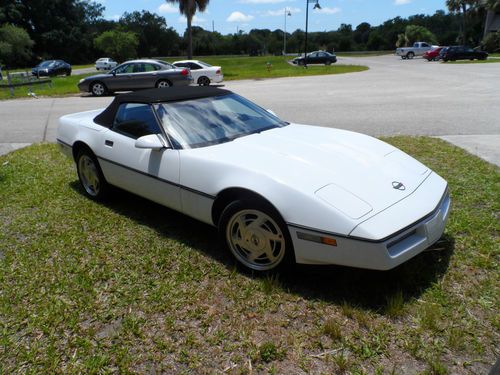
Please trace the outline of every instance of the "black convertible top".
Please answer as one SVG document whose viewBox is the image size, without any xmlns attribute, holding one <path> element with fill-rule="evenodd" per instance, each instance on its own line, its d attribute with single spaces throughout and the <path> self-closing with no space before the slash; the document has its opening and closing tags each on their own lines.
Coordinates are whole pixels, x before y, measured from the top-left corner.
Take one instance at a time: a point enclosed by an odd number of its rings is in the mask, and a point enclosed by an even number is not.
<svg viewBox="0 0 500 375">
<path fill-rule="evenodd" d="M 102 112 L 94 118 L 94 122 L 108 128 L 112 126 L 117 110 L 122 103 L 144 103 L 148 104 L 152 103 L 169 102 L 218 96 L 230 94 L 233 93 L 229 90 L 213 87 L 184 86 L 182 87 L 175 87 L 152 89 L 143 90 L 124 94 L 116 96 L 112 103 Z"/>
</svg>

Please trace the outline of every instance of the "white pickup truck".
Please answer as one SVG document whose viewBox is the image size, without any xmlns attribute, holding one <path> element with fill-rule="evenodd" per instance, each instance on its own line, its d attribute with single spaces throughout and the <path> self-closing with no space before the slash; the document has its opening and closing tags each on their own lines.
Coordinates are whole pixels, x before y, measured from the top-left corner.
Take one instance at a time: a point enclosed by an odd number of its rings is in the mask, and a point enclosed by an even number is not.
<svg viewBox="0 0 500 375">
<path fill-rule="evenodd" d="M 425 52 L 430 50 L 436 47 L 426 42 L 416 42 L 410 47 L 405 47 L 397 48 L 396 51 L 396 55 L 401 56 L 402 59 L 412 59 L 416 56 L 422 56 Z"/>
</svg>

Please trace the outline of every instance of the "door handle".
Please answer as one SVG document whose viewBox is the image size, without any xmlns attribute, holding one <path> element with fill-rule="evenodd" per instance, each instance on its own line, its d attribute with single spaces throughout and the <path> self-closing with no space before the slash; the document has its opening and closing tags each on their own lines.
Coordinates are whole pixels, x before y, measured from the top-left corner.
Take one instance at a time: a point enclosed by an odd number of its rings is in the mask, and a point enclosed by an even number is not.
<svg viewBox="0 0 500 375">
<path fill-rule="evenodd" d="M 109 140 L 105 140 L 105 145 L 111 147 L 113 147 L 114 142 Z"/>
</svg>

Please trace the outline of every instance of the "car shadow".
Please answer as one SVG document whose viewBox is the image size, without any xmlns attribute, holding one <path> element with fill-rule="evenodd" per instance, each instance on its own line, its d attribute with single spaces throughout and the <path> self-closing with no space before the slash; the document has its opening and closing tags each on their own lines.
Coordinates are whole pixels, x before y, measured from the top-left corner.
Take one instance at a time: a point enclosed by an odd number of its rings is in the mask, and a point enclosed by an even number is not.
<svg viewBox="0 0 500 375">
<path fill-rule="evenodd" d="M 428 251 L 422 253 L 392 270 L 386 271 L 377 271 L 338 266 L 297 265 L 290 270 L 273 277 L 275 284 L 288 292 L 299 295 L 308 300 L 319 300 L 340 305 L 346 303 L 352 306 L 375 311 L 383 311 L 390 299 L 396 296 L 403 303 L 419 296 L 445 274 L 449 266 L 450 259 L 454 251 L 454 237 L 445 234 L 441 240 Z M 237 266 L 235 261 L 218 240 L 218 232 L 215 228 L 178 212 L 114 187 L 113 192 L 105 201 L 99 203 L 114 211 L 154 230 L 163 237 L 175 240 L 207 255 L 232 270 Z M 80 194 L 85 195 L 78 181 L 73 181 L 69 186 Z M 255 279 L 270 277 L 253 274 L 242 270 L 242 274 Z"/>
</svg>

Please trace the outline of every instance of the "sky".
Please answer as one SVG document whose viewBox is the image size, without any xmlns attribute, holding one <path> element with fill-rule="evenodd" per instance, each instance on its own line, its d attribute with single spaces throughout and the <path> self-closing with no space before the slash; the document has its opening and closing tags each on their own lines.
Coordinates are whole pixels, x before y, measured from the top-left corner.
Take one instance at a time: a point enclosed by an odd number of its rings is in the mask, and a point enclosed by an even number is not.
<svg viewBox="0 0 500 375">
<path fill-rule="evenodd" d="M 272 30 L 285 28 L 285 10 L 291 14 L 286 17 L 286 31 L 291 32 L 297 29 L 305 30 L 306 6 L 306 0 L 211 0 L 205 12 L 196 14 L 193 24 L 208 30 L 214 29 L 223 34 L 235 33 L 241 30 L 246 33 L 255 28 L 262 29 L 266 28 Z M 337 30 L 341 23 L 350 24 L 354 27 L 363 22 L 367 22 L 374 26 L 378 25 L 389 19 L 399 16 L 404 18 L 416 14 L 433 14 L 438 9 L 446 10 L 445 0 L 318 0 L 322 10 L 313 10 L 315 0 L 309 0 L 309 31 L 324 31 Z M 116 20 L 125 12 L 148 10 L 164 17 L 169 27 L 174 27 L 182 36 L 186 27 L 186 19 L 179 14 L 178 6 L 170 4 L 163 0 L 96 0 L 106 7 L 105 18 Z"/>
</svg>

